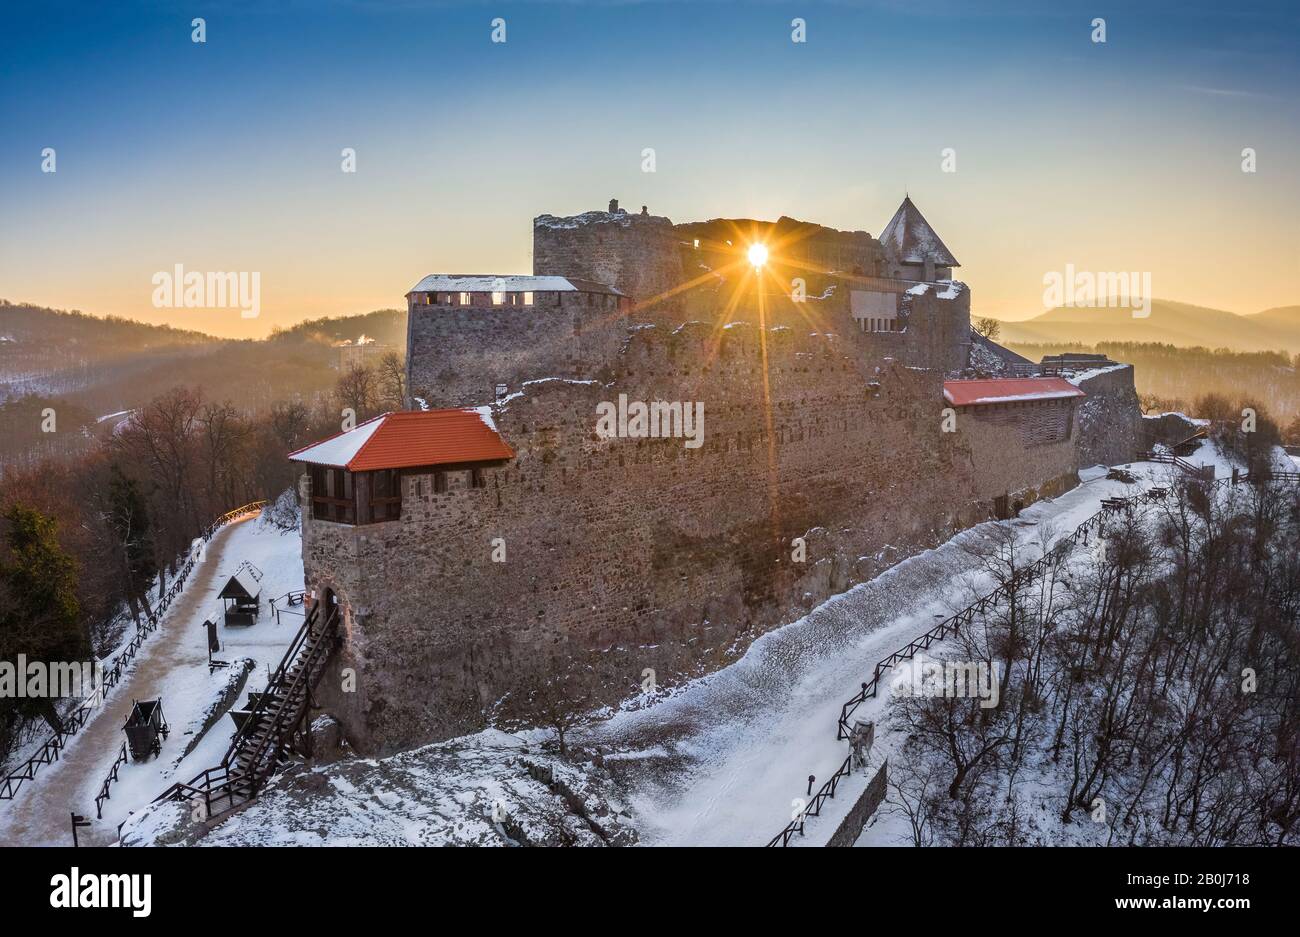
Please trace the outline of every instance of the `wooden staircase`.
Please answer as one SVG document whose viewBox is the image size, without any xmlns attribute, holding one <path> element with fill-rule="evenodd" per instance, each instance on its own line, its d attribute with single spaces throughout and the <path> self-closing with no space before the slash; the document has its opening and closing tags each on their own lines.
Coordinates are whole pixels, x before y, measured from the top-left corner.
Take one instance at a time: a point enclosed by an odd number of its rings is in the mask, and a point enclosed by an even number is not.
<svg viewBox="0 0 1300 937">
<path fill-rule="evenodd" d="M 185 783 L 176 783 L 154 801 L 173 800 L 204 804 L 202 818 L 210 820 L 251 801 L 294 751 L 310 755 L 310 712 L 313 701 L 312 692 L 338 642 L 338 606 L 325 609 L 319 602 L 309 613 L 246 721 L 236 732 L 221 763 Z"/>
</svg>

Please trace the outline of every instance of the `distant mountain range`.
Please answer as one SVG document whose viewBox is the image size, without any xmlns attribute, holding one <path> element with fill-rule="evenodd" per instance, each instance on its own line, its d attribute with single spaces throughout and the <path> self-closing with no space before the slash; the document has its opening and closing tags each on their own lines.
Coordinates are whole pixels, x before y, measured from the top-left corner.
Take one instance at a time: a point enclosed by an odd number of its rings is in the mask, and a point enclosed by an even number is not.
<svg viewBox="0 0 1300 937">
<path fill-rule="evenodd" d="M 1251 315 L 1239 315 L 1225 311 L 1154 298 L 1150 303 L 1150 316 L 1135 319 L 1132 308 L 1087 308 L 1057 307 L 1029 320 L 1002 323 L 1000 343 L 1056 344 L 1075 343 L 1094 345 L 1105 342 L 1157 342 L 1183 347 L 1227 348 L 1238 351 L 1284 351 L 1290 354 L 1300 353 L 1300 305 L 1278 307 Z"/>
<path fill-rule="evenodd" d="M 306 321 L 263 340 L 235 340 L 216 338 L 199 332 L 0 301 L 0 404 L 28 396 L 62 400 L 96 416 L 126 411 L 179 384 L 199 387 L 210 400 L 230 400 L 242 409 L 262 409 L 277 400 L 292 398 L 310 399 L 332 388 L 338 376 L 339 352 L 333 345 L 363 336 L 404 352 L 405 314 L 397 310 L 381 310 L 361 315 Z"/>
</svg>

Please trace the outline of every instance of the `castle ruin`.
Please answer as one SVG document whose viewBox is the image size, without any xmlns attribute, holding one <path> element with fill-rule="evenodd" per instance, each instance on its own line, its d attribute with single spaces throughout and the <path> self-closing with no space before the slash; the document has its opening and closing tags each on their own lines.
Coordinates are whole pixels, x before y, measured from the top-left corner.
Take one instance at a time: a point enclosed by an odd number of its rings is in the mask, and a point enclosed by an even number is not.
<svg viewBox="0 0 1300 937">
<path fill-rule="evenodd" d="M 408 292 L 408 408 L 292 454 L 303 466 L 303 553 L 308 589 L 342 608 L 343 642 L 318 690 L 318 703 L 339 718 L 356 749 L 378 755 L 475 730 L 527 693 L 555 693 L 592 708 L 640 694 L 647 674 L 664 687 L 728 664 L 764 633 L 800 616 L 824 600 L 969 526 L 1071 488 L 1082 465 L 1133 458 L 1138 415 L 1131 368 L 1115 365 L 1078 380 L 1042 374 L 970 331 L 970 289 L 952 278 L 957 260 L 908 198 L 878 238 L 784 218 L 771 222 L 729 218 L 683 224 L 619 209 L 535 218 L 532 275 L 427 275 Z M 635 432 L 624 412 L 641 402 L 669 423 L 701 407 L 699 446 L 688 446 L 680 433 Z M 620 406 L 620 433 L 599 432 L 598 412 Z M 761 265 L 747 252 L 757 243 L 768 253 Z"/>
</svg>

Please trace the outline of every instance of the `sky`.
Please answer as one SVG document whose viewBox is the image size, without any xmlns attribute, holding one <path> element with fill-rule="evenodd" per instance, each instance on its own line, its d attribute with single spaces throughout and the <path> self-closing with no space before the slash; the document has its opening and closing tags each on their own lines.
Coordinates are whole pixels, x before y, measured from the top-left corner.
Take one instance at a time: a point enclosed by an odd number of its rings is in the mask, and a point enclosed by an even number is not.
<svg viewBox="0 0 1300 937">
<path fill-rule="evenodd" d="M 5 5 L 0 10 L 0 298 L 253 338 L 306 318 L 404 307 L 404 293 L 428 272 L 529 273 L 532 217 L 604 208 L 611 197 L 680 222 L 715 217 L 797 218 L 878 235 L 907 191 L 953 252 L 972 291 L 972 313 L 1020 320 L 1044 312 L 1044 276 L 1066 270 L 1150 272 L 1154 296 L 1245 313 L 1300 302 L 1300 5 L 1292 3 L 1128 2 L 627 2 L 507 3 L 201 2 Z M 155 308 L 155 275 L 183 270 L 258 273 L 260 314 L 246 319 L 239 309 Z M 806 43 L 790 41 L 795 16 L 806 22 Z M 342 172 L 344 147 L 356 151 L 356 173 Z M 206 42 L 192 41 L 195 16 L 205 18 Z M 491 41 L 496 17 L 505 19 L 505 43 Z M 1246 147 L 1255 150 L 1256 172 L 1241 171 Z M 655 149 L 655 172 L 643 172 L 643 149 Z M 1105 19 L 1106 42 L 1093 42 L 1096 17 Z M 943 171 L 947 148 L 955 152 L 955 172 Z"/>
</svg>

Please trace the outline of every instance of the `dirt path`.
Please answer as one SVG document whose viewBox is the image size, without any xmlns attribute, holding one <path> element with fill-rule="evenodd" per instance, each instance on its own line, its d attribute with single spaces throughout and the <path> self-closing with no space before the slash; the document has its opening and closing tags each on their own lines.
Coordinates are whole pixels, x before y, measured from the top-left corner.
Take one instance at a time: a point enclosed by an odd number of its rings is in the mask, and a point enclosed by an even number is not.
<svg viewBox="0 0 1300 937">
<path fill-rule="evenodd" d="M 95 798 L 125 739 L 121 729 L 134 699 L 151 699 L 160 696 L 160 686 L 170 672 L 183 667 L 206 667 L 206 646 L 200 631 L 197 613 L 205 607 L 232 528 L 260 515 L 255 514 L 225 525 L 208 544 L 204 556 L 155 634 L 146 640 L 127 675 L 111 692 L 107 703 L 73 738 L 57 763 L 39 768 L 34 780 L 25 782 L 16 799 L 0 804 L 0 846 L 71 845 L 70 812 L 74 810 L 94 821 Z M 78 832 L 81 845 L 107 845 L 116 841 L 116 830 L 98 823 Z"/>
</svg>

